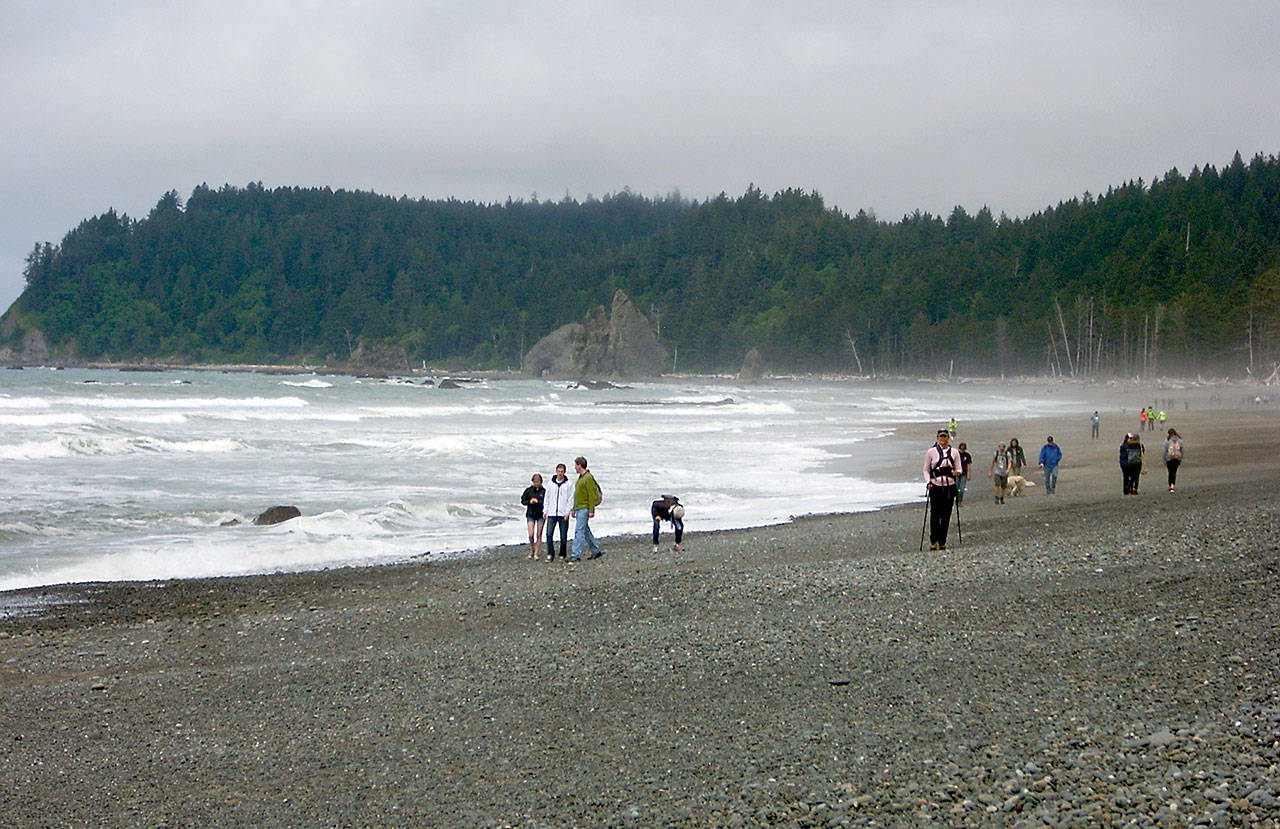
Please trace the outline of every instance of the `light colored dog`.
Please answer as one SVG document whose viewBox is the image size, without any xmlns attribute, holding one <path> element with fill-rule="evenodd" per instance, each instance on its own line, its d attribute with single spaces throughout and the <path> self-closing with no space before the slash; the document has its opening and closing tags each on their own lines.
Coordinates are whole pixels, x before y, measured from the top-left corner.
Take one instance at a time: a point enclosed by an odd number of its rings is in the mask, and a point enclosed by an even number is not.
<svg viewBox="0 0 1280 829">
<path fill-rule="evenodd" d="M 1009 475 L 1006 491 L 1007 495 L 1020 495 L 1024 488 L 1036 486 L 1035 482 L 1021 475 Z"/>
</svg>

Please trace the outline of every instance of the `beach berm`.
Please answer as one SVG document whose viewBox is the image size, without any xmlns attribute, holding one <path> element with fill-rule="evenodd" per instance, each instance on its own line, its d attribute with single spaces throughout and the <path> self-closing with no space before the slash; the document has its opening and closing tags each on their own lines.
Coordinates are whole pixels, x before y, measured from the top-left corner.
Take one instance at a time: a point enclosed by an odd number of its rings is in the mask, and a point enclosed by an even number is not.
<svg viewBox="0 0 1280 829">
<path fill-rule="evenodd" d="M 976 478 L 959 516 L 964 541 L 935 552 L 917 550 L 923 501 L 873 513 L 805 517 L 781 526 L 686 536 L 685 552 L 652 554 L 643 514 L 634 537 L 607 539 L 608 556 L 576 567 L 527 561 L 517 545 L 469 560 L 240 578 L 43 588 L 7 597 L 42 602 L 32 614 L 0 619 L 0 794 L 7 825 L 892 826 L 1280 825 L 1280 430 L 1274 412 L 1220 411 L 1178 417 L 1186 448 L 1177 494 L 1146 484 L 1138 497 L 1123 497 L 1115 451 L 1122 433 L 1090 444 L 1087 421 L 963 423 L 959 434 L 985 472 L 987 447 L 1014 434 L 1031 448 L 1053 433 L 1064 450 L 1057 495 L 1038 489 L 998 506 Z M 896 480 L 913 480 L 934 427 L 902 426 Z"/>
</svg>

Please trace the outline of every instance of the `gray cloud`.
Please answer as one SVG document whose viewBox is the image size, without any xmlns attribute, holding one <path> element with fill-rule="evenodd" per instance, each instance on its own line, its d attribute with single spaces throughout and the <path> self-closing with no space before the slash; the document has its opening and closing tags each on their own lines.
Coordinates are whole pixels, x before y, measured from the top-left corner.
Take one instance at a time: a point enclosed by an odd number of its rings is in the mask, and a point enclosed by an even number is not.
<svg viewBox="0 0 1280 829">
<path fill-rule="evenodd" d="M 585 197 L 624 189 L 652 195 L 678 190 L 690 197 L 740 193 L 747 186 L 816 189 L 842 210 L 867 209 L 890 221 L 916 209 L 946 214 L 956 205 L 1022 216 L 1088 190 L 1199 164 L 1225 164 L 1233 154 L 1280 153 L 1280 126 L 1271 103 L 1280 80 L 1280 8 L 1273 3 L 695 3 L 145 2 L 105 4 L 30 2 L 13 9 L 0 62 L 0 307 L 20 293 L 22 259 L 37 241 L 56 241 L 80 220 L 110 207 L 141 216 L 170 188 L 185 194 L 201 182 L 346 187 L 433 198 Z"/>
</svg>

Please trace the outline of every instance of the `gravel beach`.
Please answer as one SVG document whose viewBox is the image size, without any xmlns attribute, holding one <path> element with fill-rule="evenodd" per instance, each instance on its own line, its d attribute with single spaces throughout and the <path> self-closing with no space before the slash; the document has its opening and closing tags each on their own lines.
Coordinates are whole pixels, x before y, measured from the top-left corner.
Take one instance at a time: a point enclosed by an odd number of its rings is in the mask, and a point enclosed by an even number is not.
<svg viewBox="0 0 1280 829">
<path fill-rule="evenodd" d="M 403 825 L 468 826 L 1095 826 L 1280 826 L 1280 419 L 1272 412 L 1223 410 L 1183 413 L 1170 420 L 1188 442 L 1177 494 L 1166 493 L 1157 433 L 1145 433 L 1153 463 L 1137 497 L 1123 497 L 1115 451 L 1128 424 L 1104 420 L 1102 440 L 1090 441 L 1087 419 L 960 424 L 977 472 L 948 551 L 918 551 L 924 502 L 870 513 L 804 517 L 782 526 L 702 534 L 691 504 L 686 551 L 652 553 L 646 534 L 604 540 L 605 558 L 577 565 L 533 563 L 514 545 L 473 559 L 297 574 L 145 584 L 74 585 L 4 594 L 0 606 L 33 610 L 0 618 L 0 796 L 7 826 Z M 1019 436 L 1032 465 L 1046 434 L 1054 434 L 1065 454 L 1056 496 L 1037 488 L 995 505 L 985 472 L 995 441 Z M 900 460 L 884 477 L 915 479 L 933 429 L 916 425 L 899 432 Z"/>
</svg>

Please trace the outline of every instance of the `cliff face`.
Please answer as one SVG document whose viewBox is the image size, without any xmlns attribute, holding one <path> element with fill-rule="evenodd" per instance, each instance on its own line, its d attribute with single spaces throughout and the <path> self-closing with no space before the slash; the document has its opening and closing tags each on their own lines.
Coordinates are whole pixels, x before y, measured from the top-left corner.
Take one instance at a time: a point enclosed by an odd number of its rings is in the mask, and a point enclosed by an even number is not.
<svg viewBox="0 0 1280 829">
<path fill-rule="evenodd" d="M 530 375 L 560 377 L 609 376 L 632 377 L 658 376 L 665 361 L 665 351 L 659 344 L 650 322 L 635 306 L 623 291 L 619 290 L 614 295 L 611 312 L 606 314 L 603 307 L 598 307 L 589 313 L 584 323 L 570 323 L 543 337 L 526 354 L 523 361 L 523 370 Z"/>
<path fill-rule="evenodd" d="M 15 365 L 28 364 L 44 364 L 50 362 L 53 355 L 44 333 L 39 328 L 27 328 L 19 321 L 19 313 L 12 308 L 0 318 L 0 363 Z"/>
</svg>

